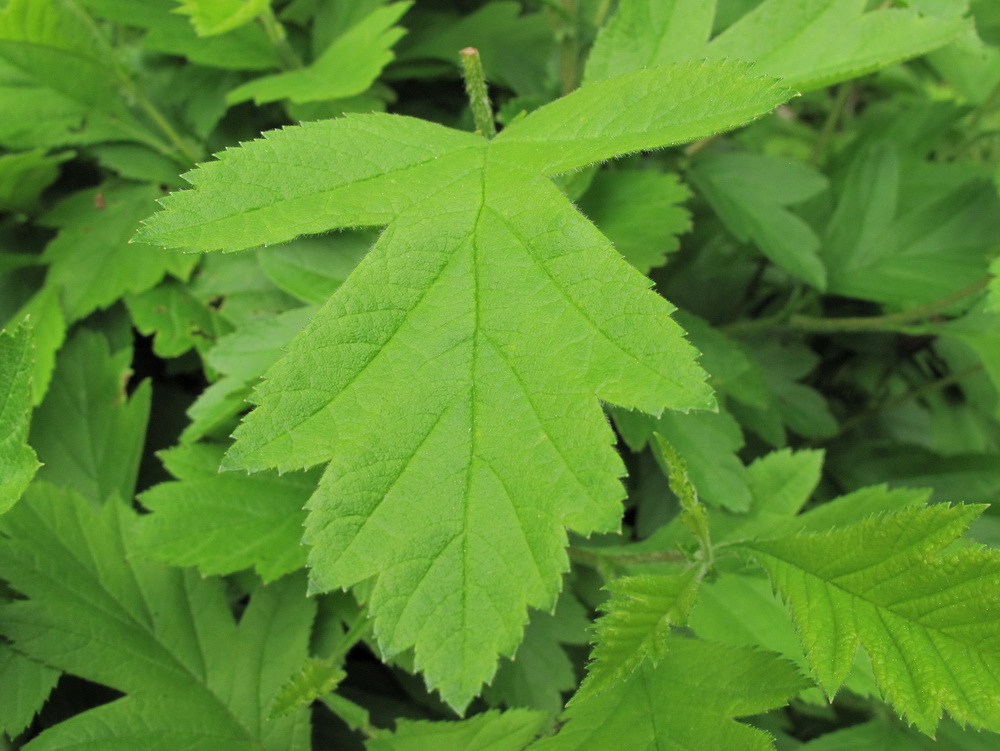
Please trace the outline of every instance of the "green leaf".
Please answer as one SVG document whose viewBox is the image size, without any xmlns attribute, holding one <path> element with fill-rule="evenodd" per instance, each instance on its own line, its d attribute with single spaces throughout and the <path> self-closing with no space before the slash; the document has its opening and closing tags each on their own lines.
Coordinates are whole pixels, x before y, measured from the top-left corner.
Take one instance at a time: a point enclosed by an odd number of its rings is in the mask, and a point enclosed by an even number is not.
<svg viewBox="0 0 1000 751">
<path fill-rule="evenodd" d="M 689 177 L 733 235 L 742 242 L 753 241 L 767 257 L 786 271 L 820 289 L 826 286 L 826 270 L 817 254 L 820 244 L 818 236 L 804 221 L 786 208 L 811 198 L 826 188 L 826 178 L 805 164 L 748 152 L 730 152 L 709 155 L 695 161 L 689 173 Z"/>
<path fill-rule="evenodd" d="M 60 302 L 58 290 L 51 286 L 44 286 L 10 319 L 14 321 L 29 320 L 34 331 L 34 367 L 31 380 L 32 390 L 32 403 L 36 406 L 41 403 L 48 389 L 55 368 L 56 354 L 64 342 L 67 326 Z"/>
<path fill-rule="evenodd" d="M 968 21 L 959 17 L 929 18 L 911 10 L 881 9 L 866 12 L 866 0 L 771 0 L 749 4 L 755 7 L 709 42 L 716 3 L 702 0 L 622 0 L 619 10 L 597 39 L 585 75 L 588 82 L 650 66 L 703 58 L 753 60 L 760 72 L 777 77 L 801 92 L 831 85 L 925 53 L 949 43 L 971 28 Z"/>
<path fill-rule="evenodd" d="M 254 20 L 257 16 L 269 9 L 271 0 L 180 0 L 181 4 L 174 12 L 188 16 L 199 36 L 212 36 L 228 32 Z"/>
<path fill-rule="evenodd" d="M 556 736 L 544 739 L 531 746 L 531 751 L 587 751 L 606 748 L 724 751 L 767 751 L 773 749 L 770 736 L 764 731 L 735 722 L 729 718 L 757 713 L 779 706 L 807 685 L 792 664 L 769 653 L 672 636 L 663 645 L 665 655 L 657 668 L 645 663 L 628 680 L 607 691 L 571 703 L 564 716 L 564 724 Z"/>
<path fill-rule="evenodd" d="M 669 641 L 672 626 L 684 625 L 697 597 L 701 577 L 696 566 L 681 574 L 671 576 L 643 575 L 618 578 L 605 586 L 612 596 L 601 608 L 605 614 L 596 621 L 594 632 L 595 646 L 592 653 L 587 676 L 572 701 L 577 703 L 628 679 L 645 663 L 655 668 L 663 660 Z"/>
<path fill-rule="evenodd" d="M 134 749 L 223 748 L 234 751 L 306 751 L 309 747 L 309 718 L 305 710 L 277 721 L 267 719 L 268 705 L 280 686 L 304 661 L 316 603 L 306 598 L 301 578 L 289 578 L 254 591 L 239 623 L 235 623 L 219 581 L 133 559 L 130 530 L 136 515 L 118 502 L 107 502 L 99 512 L 75 493 L 41 485 L 0 521 L 0 565 L 11 585 L 28 598 L 0 607 L 0 631 L 27 655 L 127 694 L 44 730 L 31 744 L 33 750 L 100 748 L 115 751 Z"/>
<path fill-rule="evenodd" d="M 33 338 L 31 328 L 24 323 L 9 331 L 0 331 L 0 514 L 11 508 L 21 497 L 40 465 L 35 452 L 27 442 L 32 406 L 31 379 L 34 366 Z"/>
<path fill-rule="evenodd" d="M 306 560 L 306 549 L 301 543 L 305 514 L 303 507 L 316 486 L 317 474 L 289 473 L 279 476 L 274 471 L 251 476 L 234 473 L 162 483 L 140 494 L 139 501 L 153 513 L 142 517 L 137 528 L 135 548 L 141 554 L 179 566 L 196 566 L 204 575 L 227 574 L 253 567 L 266 583 L 304 567 Z"/>
<path fill-rule="evenodd" d="M 3 119 L 11 121 L 0 127 L 0 140 L 15 147 L 44 146 L 91 139 L 75 131 L 83 124 L 107 140 L 149 140 L 144 127 L 132 117 L 119 92 L 121 83 L 114 73 L 118 69 L 111 50 L 91 19 L 71 0 L 51 0 L 41 3 L 30 0 L 11 0 L 0 13 L 0 90 L 9 89 L 12 96 L 3 100 L 13 106 Z M 22 113 L 31 124 L 43 123 L 39 133 L 25 132 L 24 122 L 18 119 Z M 54 122 L 44 122 L 43 116 L 54 116 Z"/>
<path fill-rule="evenodd" d="M 788 600 L 812 668 L 827 695 L 833 695 L 849 673 L 859 645 L 869 653 L 878 685 L 900 713 L 926 734 L 933 734 L 944 709 L 957 721 L 996 731 L 1000 726 L 1000 713 L 995 698 L 1000 692 L 1000 633 L 995 616 L 997 586 L 1000 582 L 1000 553 L 975 546 L 946 550 L 984 507 L 937 505 L 874 516 L 846 528 L 742 544 L 764 566 L 778 591 Z"/>
<path fill-rule="evenodd" d="M 747 474 L 752 502 L 747 514 L 720 519 L 721 524 L 712 526 L 717 540 L 748 539 L 772 534 L 776 530 L 784 531 L 806 503 L 819 483 L 824 455 L 822 451 L 806 450 L 795 452 L 786 449 L 768 454 L 755 460 L 747 469 Z"/>
<path fill-rule="evenodd" d="M 410 34 L 400 46 L 399 62 L 418 64 L 426 60 L 440 61 L 454 66 L 458 66 L 458 51 L 470 46 L 479 50 L 487 80 L 510 88 L 522 96 L 541 97 L 543 103 L 551 98 L 548 66 L 555 46 L 550 19 L 545 12 L 527 12 L 521 3 L 508 0 L 494 0 L 463 16 L 419 3 L 410 13 Z"/>
<path fill-rule="evenodd" d="M 233 90 L 227 97 L 227 103 L 235 104 L 252 98 L 258 105 L 287 98 L 295 103 L 341 99 L 361 94 L 373 84 L 381 72 L 394 58 L 391 48 L 406 32 L 395 24 L 411 6 L 412 2 L 398 2 L 375 10 L 335 40 L 308 67 L 253 80 Z"/>
<path fill-rule="evenodd" d="M 953 41 L 970 28 L 970 21 L 959 18 L 944 19 L 924 16 L 912 10 L 882 8 L 868 12 L 866 0 L 766 0 L 713 40 L 707 48 L 711 58 L 754 60 L 761 72 L 783 78 L 791 86 L 801 91 L 807 91 L 859 76 L 901 61 L 921 55 Z"/>
<path fill-rule="evenodd" d="M 643 273 L 664 263 L 666 254 L 677 250 L 679 245 L 678 235 L 691 230 L 690 213 L 679 204 L 690 197 L 690 191 L 673 175 L 651 170 L 601 170 L 596 174 L 587 191 L 578 202 L 581 211 L 592 220 L 630 263 Z"/>
<path fill-rule="evenodd" d="M 73 153 L 46 154 L 42 148 L 30 151 L 0 155 L 0 211 L 26 211 L 35 207 L 42 192 L 59 177 L 59 165 L 71 158 Z"/>
<path fill-rule="evenodd" d="M 342 232 L 333 235 L 317 236 L 299 239 L 261 251 L 258 256 L 261 268 L 268 278 L 281 289 L 306 303 L 321 305 L 339 287 L 373 245 L 377 238 L 375 233 L 363 230 Z"/>
<path fill-rule="evenodd" d="M 554 613 L 533 611 L 518 650 L 509 661 L 503 661 L 492 681 L 483 691 L 482 698 L 493 706 L 502 705 L 541 710 L 554 717 L 563 709 L 563 694 L 576 688 L 578 681 L 576 661 L 567 654 L 565 645 L 585 645 L 587 641 L 587 629 L 590 624 L 589 616 L 583 606 L 569 590 L 563 589 Z"/>
<path fill-rule="evenodd" d="M 415 647 L 415 665 L 453 707 L 463 707 L 495 670 L 497 654 L 511 655 L 520 641 L 528 607 L 552 608 L 565 565 L 565 526 L 582 533 L 618 528 L 622 466 L 596 398 L 648 412 L 712 407 L 712 398 L 666 304 L 550 182 L 527 169 L 565 170 L 624 151 L 659 146 L 743 122 L 788 95 L 768 81 L 747 78 L 745 65 L 700 64 L 646 71 L 596 85 L 534 112 L 493 141 L 408 118 L 384 115 L 354 116 L 277 131 L 194 172 L 190 179 L 199 189 L 169 197 L 140 234 L 142 240 L 204 249 L 249 247 L 342 226 L 390 223 L 373 250 L 294 341 L 253 395 L 258 407 L 239 428 L 227 467 L 290 470 L 333 460 L 309 506 L 306 540 L 311 547 L 312 587 L 321 591 L 375 580 L 369 604 L 385 657 Z M 624 101 L 636 102 L 633 119 L 618 118 Z"/>
<path fill-rule="evenodd" d="M 47 282 L 61 288 L 64 307 L 70 322 L 80 319 L 97 309 L 108 307 L 127 293 L 138 293 L 155 286 L 168 272 L 185 278 L 197 262 L 196 258 L 129 244 L 129 240 L 139 223 L 153 211 L 159 191 L 155 185 L 130 185 L 121 187 L 105 187 L 98 193 L 91 189 L 78 192 L 61 202 L 41 219 L 42 223 L 59 229 L 59 234 L 47 245 L 43 258 L 51 264 Z"/>
<path fill-rule="evenodd" d="M 513 709 L 506 712 L 489 711 L 460 721 L 438 722 L 399 720 L 395 733 L 379 732 L 377 738 L 367 741 L 366 746 L 367 751 L 439 751 L 443 749 L 461 749 L 465 751 L 522 751 L 541 730 L 546 720 L 544 713 L 520 709 Z"/>
<path fill-rule="evenodd" d="M 643 68 L 679 61 L 705 58 L 705 47 L 709 41 L 715 10 L 716 0 L 622 0 L 616 13 L 602 29 L 588 57 L 583 84 L 589 83 Z"/>
<path fill-rule="evenodd" d="M 66 344 L 59 354 L 55 374 L 45 399 L 36 411 L 32 422 L 30 440 L 44 465 L 39 472 L 39 479 L 72 488 L 96 504 L 114 496 L 130 501 L 133 495 L 149 416 L 151 393 L 149 382 L 145 381 L 126 399 L 124 391 L 132 355 L 131 348 L 111 353 L 107 339 L 101 334 L 81 328 Z"/>
<path fill-rule="evenodd" d="M 201 351 L 211 346 L 212 341 L 218 337 L 222 325 L 213 309 L 193 298 L 187 286 L 173 279 L 168 279 L 155 287 L 137 294 L 130 294 L 125 297 L 125 302 L 136 330 L 147 336 L 153 335 L 153 351 L 159 358 L 175 358 L 194 348 Z"/>
<path fill-rule="evenodd" d="M 246 24 L 220 35 L 209 37 L 198 36 L 190 20 L 175 13 L 176 0 L 145 0 L 141 3 L 112 0 L 78 0 L 103 18 L 147 30 L 142 45 L 148 49 L 185 57 L 193 63 L 233 70 L 264 70 L 281 67 L 275 47 L 259 24 Z M 204 3 L 210 6 L 214 2 Z"/>
<path fill-rule="evenodd" d="M 201 393 L 188 410 L 192 422 L 183 430 L 182 441 L 194 441 L 227 426 L 231 432 L 230 422 L 235 423 L 234 417 L 246 408 L 246 399 L 250 391 L 250 385 L 281 357 L 285 347 L 317 312 L 312 306 L 293 309 L 277 315 L 252 321 L 219 339 L 214 347 L 205 354 L 205 361 L 210 367 L 224 375 Z"/>
<path fill-rule="evenodd" d="M 850 163 L 836 209 L 826 231 L 822 254 L 829 272 L 829 291 L 906 308 L 939 299 L 981 279 L 986 274 L 986 262 L 1000 230 L 1000 204 L 992 186 L 974 169 L 935 164 L 919 165 L 907 163 L 898 144 L 877 140 L 868 142 Z"/>
<path fill-rule="evenodd" d="M 29 725 L 34 717 L 41 709 L 59 679 L 60 672 L 39 661 L 27 657 L 18 652 L 5 643 L 0 643 L 0 733 L 5 733 L 11 737 L 16 737 Z"/>
</svg>

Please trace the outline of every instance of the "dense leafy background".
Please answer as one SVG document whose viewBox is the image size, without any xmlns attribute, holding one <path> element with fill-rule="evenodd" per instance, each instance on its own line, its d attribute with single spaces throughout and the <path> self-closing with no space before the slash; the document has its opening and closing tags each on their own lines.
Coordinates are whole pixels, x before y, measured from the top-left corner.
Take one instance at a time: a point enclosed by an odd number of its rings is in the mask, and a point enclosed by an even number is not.
<svg viewBox="0 0 1000 751">
<path fill-rule="evenodd" d="M 1000 13 L 992 0 L 449 0 L 291 0 L 6 0 L 0 12 L 0 745 L 28 749 L 556 749 L 1000 749 L 1000 627 L 997 622 L 1000 524 L 990 504 L 1000 492 L 1000 288 L 993 279 L 1000 247 Z M 476 131 L 460 79 L 458 50 L 479 48 L 501 131 L 491 142 Z"/>
</svg>

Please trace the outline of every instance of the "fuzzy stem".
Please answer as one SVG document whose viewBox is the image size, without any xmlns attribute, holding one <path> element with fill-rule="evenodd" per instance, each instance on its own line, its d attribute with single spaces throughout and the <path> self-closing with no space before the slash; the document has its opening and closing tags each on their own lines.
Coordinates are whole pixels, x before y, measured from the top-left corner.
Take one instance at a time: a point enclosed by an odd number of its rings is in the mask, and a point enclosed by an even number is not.
<svg viewBox="0 0 1000 751">
<path fill-rule="evenodd" d="M 493 138 L 497 133 L 491 104 L 489 98 L 481 60 L 478 50 L 472 47 L 468 47 L 461 50 L 460 55 L 465 85 L 477 131 L 489 139 Z"/>
</svg>

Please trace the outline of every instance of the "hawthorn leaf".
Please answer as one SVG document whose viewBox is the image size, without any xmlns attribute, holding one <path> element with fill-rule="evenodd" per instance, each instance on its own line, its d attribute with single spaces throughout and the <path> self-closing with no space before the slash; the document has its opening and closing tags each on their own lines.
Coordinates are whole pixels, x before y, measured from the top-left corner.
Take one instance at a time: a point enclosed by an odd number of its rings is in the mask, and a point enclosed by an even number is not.
<svg viewBox="0 0 1000 751">
<path fill-rule="evenodd" d="M 826 179 L 818 172 L 805 164 L 760 154 L 735 152 L 709 155 L 696 160 L 689 173 L 690 179 L 733 235 L 742 242 L 753 241 L 768 258 L 786 271 L 820 289 L 826 287 L 826 271 L 818 254 L 820 239 L 808 224 L 785 207 L 810 199 L 827 187 Z"/>
<path fill-rule="evenodd" d="M 86 329 L 79 329 L 60 351 L 54 376 L 45 398 L 34 414 L 31 427 L 30 441 L 44 465 L 39 472 L 38 478 L 57 485 L 71 487 L 95 503 L 102 503 L 111 496 L 132 500 L 145 437 L 151 402 L 151 388 L 147 379 L 127 399 L 124 392 L 132 356 L 131 347 L 110 353 L 110 345 L 102 334 Z"/>
<path fill-rule="evenodd" d="M 713 398 L 668 305 L 539 171 L 560 172 L 626 151 L 661 146 L 747 121 L 789 95 L 771 81 L 748 77 L 746 65 L 687 64 L 604 81 L 536 111 L 491 141 L 414 119 L 387 115 L 353 116 L 276 131 L 192 173 L 195 190 L 170 196 L 140 233 L 140 240 L 203 250 L 253 247 L 342 226 L 389 224 L 375 246 L 271 368 L 251 399 L 259 405 L 237 430 L 226 468 L 291 470 L 331 462 L 310 505 L 305 540 L 310 546 L 311 586 L 316 592 L 374 582 L 369 602 L 379 646 L 387 658 L 414 647 L 415 665 L 453 708 L 463 708 L 495 671 L 497 654 L 511 655 L 520 642 L 528 607 L 552 608 L 566 564 L 566 526 L 582 534 L 618 529 L 623 467 L 597 399 L 652 413 L 713 407 Z M 619 116 L 626 101 L 634 104 L 627 121 Z"/>
<path fill-rule="evenodd" d="M 230 31 L 250 22 L 270 8 L 270 0 L 180 0 L 181 5 L 173 12 L 189 16 L 192 24 L 199 36 L 213 36 Z"/>
<path fill-rule="evenodd" d="M 27 441 L 32 409 L 32 397 L 31 382 L 34 366 L 34 351 L 32 329 L 26 324 L 21 324 L 10 331 L 0 331 L 0 514 L 4 513 L 18 501 L 37 471 L 40 464 L 34 451 Z"/>
<path fill-rule="evenodd" d="M 106 308 L 128 293 L 137 293 L 152 288 L 168 273 L 183 278 L 188 276 L 198 259 L 180 254 L 159 253 L 149 247 L 130 245 L 129 240 L 139 223 L 153 211 L 159 191 L 156 185 L 129 185 L 120 187 L 105 186 L 99 192 L 92 189 L 77 192 L 61 202 L 41 218 L 41 223 L 60 230 L 46 248 L 42 258 L 51 265 L 47 281 L 60 289 L 66 315 L 70 322 L 79 320 L 99 308 Z"/>
<path fill-rule="evenodd" d="M 547 719 L 546 713 L 522 709 L 513 709 L 505 712 L 490 711 L 459 721 L 415 721 L 403 719 L 397 721 L 396 731 L 391 733 L 379 731 L 377 737 L 366 742 L 366 751 L 438 751 L 442 749 L 461 749 L 465 751 L 522 751 L 541 731 Z"/>
<path fill-rule="evenodd" d="M 663 645 L 664 656 L 657 667 L 647 663 L 639 667 L 629 678 L 606 691 L 571 702 L 563 717 L 564 724 L 555 736 L 542 739 L 530 747 L 531 751 L 586 751 L 605 748 L 658 749 L 665 751 L 773 751 L 772 738 L 765 731 L 736 722 L 730 718 L 762 712 L 780 706 L 808 685 L 791 663 L 771 653 L 669 635 Z"/>
<path fill-rule="evenodd" d="M 316 602 L 305 597 L 303 579 L 293 576 L 254 590 L 238 624 L 234 620 L 220 581 L 132 558 L 131 527 L 137 516 L 118 501 L 110 501 L 97 510 L 71 490 L 35 485 L 26 498 L 0 521 L 0 564 L 12 586 L 28 598 L 0 607 L 0 629 L 23 653 L 82 677 L 114 688 L 127 695 L 46 729 L 31 744 L 36 750 L 100 748 L 115 751 L 143 748 L 165 751 L 178 748 L 293 751 L 309 749 L 309 717 L 304 711 L 274 721 L 267 718 L 268 704 L 286 679 L 305 661 Z"/>
<path fill-rule="evenodd" d="M 59 679 L 60 672 L 39 661 L 27 657 L 15 650 L 8 643 L 0 643 L 0 733 L 5 733 L 11 737 L 16 737 L 29 725 L 34 717 L 41 709 Z"/>
<path fill-rule="evenodd" d="M 226 574 L 253 567 L 266 584 L 301 568 L 306 564 L 306 549 L 301 543 L 305 503 L 316 487 L 317 473 L 289 473 L 279 476 L 274 471 L 250 476 L 226 473 L 208 477 L 161 483 L 140 494 L 139 501 L 153 513 L 143 516 L 137 526 L 135 548 L 139 554 L 179 566 L 196 566 L 203 575 Z"/>
<path fill-rule="evenodd" d="M 691 227 L 690 213 L 680 205 L 692 194 L 675 175 L 649 170 L 601 170 L 595 175 L 586 192 L 578 202 L 579 208 L 601 231 L 633 266 L 643 273 L 664 263 L 666 254 L 677 250 L 679 246 L 678 235 L 686 233 Z"/>
<path fill-rule="evenodd" d="M 502 662 L 491 683 L 483 689 L 482 698 L 493 706 L 503 705 L 541 710 L 554 717 L 560 713 L 564 706 L 563 693 L 572 691 L 578 684 L 575 661 L 566 653 L 565 645 L 587 645 L 587 630 L 591 623 L 588 614 L 580 602 L 568 589 L 564 589 L 553 613 L 533 610 L 522 641 L 511 660 Z"/>
<path fill-rule="evenodd" d="M 594 646 L 586 678 L 571 701 L 577 703 L 628 679 L 640 666 L 648 664 L 655 668 L 664 657 L 672 627 L 684 625 L 697 597 L 701 577 L 696 566 L 683 573 L 669 576 L 648 574 L 618 578 L 605 585 L 612 597 L 600 607 L 604 614 L 596 622 L 594 630 Z"/>
<path fill-rule="evenodd" d="M 927 17 L 913 10 L 893 9 L 866 10 L 867 0 L 764 0 L 709 42 L 717 3 L 700 0 L 624 0 L 595 43 L 585 72 L 587 82 L 650 66 L 697 58 L 754 60 L 759 72 L 777 77 L 798 91 L 808 91 L 843 81 L 934 50 L 954 40 L 970 29 L 970 22 L 957 13 L 944 17 Z"/>
<path fill-rule="evenodd" d="M 869 653 L 878 686 L 902 715 L 924 733 L 932 736 L 944 709 L 958 722 L 996 731 L 1000 726 L 1000 710 L 995 699 L 1000 693 L 1000 632 L 995 615 L 1000 574 L 1000 552 L 976 546 L 949 548 L 984 507 L 936 505 L 869 517 L 845 528 L 741 544 L 764 567 L 778 592 L 788 601 L 812 670 L 826 694 L 832 696 L 848 676 L 859 645 Z"/>
<path fill-rule="evenodd" d="M 260 251 L 258 255 L 259 264 L 265 275 L 277 286 L 305 303 L 320 305 L 341 285 L 364 255 L 370 250 L 378 235 L 368 231 L 346 231 L 330 235 L 302 238 Z"/>
<path fill-rule="evenodd" d="M 251 99 L 258 105 L 287 98 L 295 103 L 342 99 L 363 93 L 375 82 L 384 67 L 393 60 L 392 46 L 406 33 L 404 29 L 394 25 L 411 6 L 413 2 L 399 2 L 377 8 L 331 43 L 311 64 L 303 68 L 256 79 L 234 89 L 227 97 L 227 103 L 234 104 Z"/>
</svg>

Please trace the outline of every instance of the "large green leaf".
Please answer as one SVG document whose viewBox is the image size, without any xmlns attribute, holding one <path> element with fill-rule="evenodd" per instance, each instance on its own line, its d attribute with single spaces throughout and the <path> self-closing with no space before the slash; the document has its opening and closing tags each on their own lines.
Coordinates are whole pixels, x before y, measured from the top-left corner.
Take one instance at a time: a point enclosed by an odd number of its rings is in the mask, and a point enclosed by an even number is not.
<svg viewBox="0 0 1000 751">
<path fill-rule="evenodd" d="M 944 709 L 957 721 L 997 731 L 1000 727 L 1000 632 L 995 615 L 1000 574 L 1000 552 L 972 546 L 947 550 L 983 507 L 937 505 L 869 517 L 845 528 L 743 544 L 768 572 L 777 590 L 789 601 L 811 667 L 828 696 L 836 692 L 849 672 L 859 646 L 868 651 L 879 687 L 901 713 L 925 733 L 932 734 Z"/>
<path fill-rule="evenodd" d="M 27 747 L 34 751 L 98 748 L 109 751 L 200 749 L 303 751 L 309 748 L 309 716 L 304 710 L 278 720 L 267 719 L 270 701 L 287 677 L 304 662 L 316 603 L 306 598 L 303 580 L 292 577 L 255 590 L 237 625 L 219 580 L 201 578 L 197 574 L 133 559 L 130 529 L 136 516 L 117 501 L 107 502 L 99 513 L 76 493 L 41 484 L 0 522 L 0 566 L 11 585 L 28 598 L 0 607 L 0 631 L 29 656 L 125 693 L 124 697 L 86 711 L 43 732 Z"/>
<path fill-rule="evenodd" d="M 240 249 L 342 226 L 389 224 L 375 247 L 291 345 L 252 396 L 259 407 L 242 423 L 227 461 L 230 468 L 288 470 L 333 460 L 311 501 L 307 528 L 313 589 L 326 590 L 374 580 L 370 603 L 381 649 L 387 657 L 415 646 L 415 664 L 453 707 L 463 707 L 495 670 L 497 653 L 510 655 L 519 644 L 528 607 L 552 608 L 565 567 L 565 526 L 585 534 L 619 526 L 622 467 L 597 398 L 645 412 L 712 407 L 712 397 L 667 304 L 539 171 L 552 174 L 629 151 L 673 143 L 744 122 L 789 96 L 770 81 L 749 77 L 746 66 L 716 63 L 647 70 L 591 86 L 529 115 L 493 141 L 421 121 L 389 115 L 354 116 L 277 131 L 191 174 L 196 190 L 171 196 L 141 234 L 141 240 L 200 249 Z"/>
<path fill-rule="evenodd" d="M 222 452 L 220 447 L 210 472 L 179 472 L 177 481 L 161 483 L 139 495 L 141 503 L 153 512 L 140 518 L 135 548 L 145 555 L 180 566 L 196 566 L 205 575 L 232 573 L 253 566 L 266 583 L 305 566 L 306 548 L 301 544 L 302 528 L 305 517 L 303 507 L 316 486 L 317 474 L 290 473 L 282 475 L 270 472 L 250 476 L 217 472 Z M 195 447 L 179 447 L 173 453 L 193 453 L 199 450 Z"/>
<path fill-rule="evenodd" d="M 31 378 L 34 365 L 33 340 L 31 328 L 23 323 L 10 332 L 0 331 L 0 514 L 8 510 L 17 502 L 40 466 L 36 454 L 27 441 L 32 409 Z"/>
<path fill-rule="evenodd" d="M 790 697 L 808 685 L 791 664 L 769 653 L 673 636 L 663 642 L 664 657 L 656 668 L 647 663 L 636 670 L 630 678 L 605 691 L 571 703 L 563 718 L 564 724 L 556 736 L 542 740 L 531 746 L 532 751 L 589 751 L 593 749 L 659 749 L 663 751 L 771 751 L 773 747 L 768 733 L 734 721 L 732 717 L 754 714 L 781 705 Z"/>
<path fill-rule="evenodd" d="M 623 0 L 617 13 L 600 34 L 588 62 L 585 81 L 593 81 L 648 66 L 693 59 L 739 59 L 756 61 L 760 71 L 783 78 L 789 85 L 804 92 L 855 77 L 941 47 L 969 29 L 969 22 L 956 12 L 933 18 L 925 17 L 912 10 L 880 9 L 866 12 L 867 0 L 765 0 L 709 42 L 716 2 L 708 0 Z"/>
</svg>

